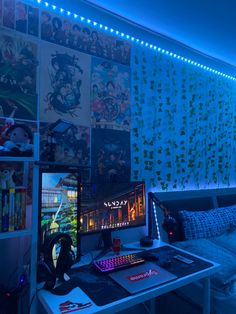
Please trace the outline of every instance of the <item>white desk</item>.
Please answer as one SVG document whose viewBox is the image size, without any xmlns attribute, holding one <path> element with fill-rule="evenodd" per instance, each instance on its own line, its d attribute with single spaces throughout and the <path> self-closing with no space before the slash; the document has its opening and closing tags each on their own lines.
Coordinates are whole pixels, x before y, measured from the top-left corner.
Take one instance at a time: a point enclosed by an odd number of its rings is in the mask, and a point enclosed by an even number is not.
<svg viewBox="0 0 236 314">
<path fill-rule="evenodd" d="M 72 313 L 90 314 L 91 313 L 114 313 L 144 302 L 150 301 L 150 313 L 155 313 L 155 305 L 154 298 L 171 291 L 201 279 L 203 280 L 204 291 L 202 304 L 203 306 L 203 314 L 210 314 L 210 281 L 209 276 L 217 271 L 219 264 L 210 261 L 193 254 L 192 255 L 206 261 L 211 262 L 213 266 L 189 275 L 150 289 L 108 304 L 101 306 L 97 306 L 80 288 L 76 288 L 66 295 L 60 296 L 55 295 L 45 290 L 40 290 L 37 295 L 39 300 L 47 313 L 52 314 L 60 314 L 64 313 L 60 309 L 60 304 L 61 304 L 67 301 L 75 302 L 84 304 L 85 308 L 74 311 Z M 154 245 L 149 249 L 157 248 L 161 246 L 167 245 L 167 244 L 156 239 Z M 139 243 L 133 243 L 126 246 L 139 249 L 140 248 Z M 80 261 L 81 266 L 91 261 L 91 256 L 89 261 L 86 257 Z M 186 252 L 178 248 L 177 248 L 178 250 Z M 124 254 L 128 254 L 127 250 Z"/>
</svg>

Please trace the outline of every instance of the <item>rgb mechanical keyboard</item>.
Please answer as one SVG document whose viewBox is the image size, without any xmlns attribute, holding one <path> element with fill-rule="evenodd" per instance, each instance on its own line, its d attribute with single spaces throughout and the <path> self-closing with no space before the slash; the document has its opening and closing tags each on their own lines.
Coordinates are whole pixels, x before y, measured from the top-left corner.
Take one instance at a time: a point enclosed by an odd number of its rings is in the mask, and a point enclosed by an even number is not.
<svg viewBox="0 0 236 314">
<path fill-rule="evenodd" d="M 107 272 L 116 270 L 126 268 L 145 262 L 145 260 L 141 257 L 135 254 L 127 254 L 129 255 L 118 256 L 110 258 L 104 260 L 94 261 L 94 265 L 102 272 Z"/>
</svg>

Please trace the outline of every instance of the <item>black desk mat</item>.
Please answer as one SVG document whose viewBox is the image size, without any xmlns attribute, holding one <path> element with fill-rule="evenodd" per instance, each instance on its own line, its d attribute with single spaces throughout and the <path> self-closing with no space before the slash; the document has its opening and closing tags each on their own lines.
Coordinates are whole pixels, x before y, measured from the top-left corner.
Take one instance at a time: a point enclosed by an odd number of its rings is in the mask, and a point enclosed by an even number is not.
<svg viewBox="0 0 236 314">
<path fill-rule="evenodd" d="M 96 305 L 101 306 L 121 299 L 126 297 L 130 295 L 130 294 L 109 277 L 107 274 L 102 273 L 98 270 L 97 270 L 93 264 L 85 266 L 76 269 L 72 269 L 69 273 L 73 280 L 75 280 L 78 285 L 89 297 Z M 163 267 L 163 263 L 170 261 L 167 267 L 165 264 L 165 269 L 170 272 L 174 274 L 179 278 L 183 277 L 207 268 L 213 266 L 213 264 L 202 260 L 189 254 L 181 252 L 177 249 L 168 246 L 164 246 L 159 248 L 148 250 L 157 255 L 157 260 L 151 262 L 156 262 L 159 266 Z M 190 259 L 195 262 L 189 265 L 174 259 L 173 256 L 178 254 Z M 142 252 L 136 254 L 142 255 Z"/>
</svg>

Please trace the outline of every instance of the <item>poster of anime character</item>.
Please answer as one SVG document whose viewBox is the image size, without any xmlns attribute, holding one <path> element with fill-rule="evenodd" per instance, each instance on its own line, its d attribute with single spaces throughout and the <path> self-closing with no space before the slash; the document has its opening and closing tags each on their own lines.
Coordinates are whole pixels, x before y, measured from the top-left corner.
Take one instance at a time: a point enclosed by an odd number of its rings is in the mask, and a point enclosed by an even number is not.
<svg viewBox="0 0 236 314">
<path fill-rule="evenodd" d="M 78 51 L 85 52 L 85 53 L 112 60 L 126 65 L 130 65 L 130 60 L 131 44 L 127 41 L 117 40 L 113 37 L 98 31 L 93 28 L 84 25 L 79 23 L 73 23 L 72 20 L 62 18 L 47 11 L 42 11 L 40 20 L 41 32 L 41 39 L 60 45 L 68 47 Z"/>
<path fill-rule="evenodd" d="M 13 29 L 14 29 L 15 25 L 15 0 L 3 0 L 3 26 Z"/>
<path fill-rule="evenodd" d="M 68 121 L 59 119 L 53 123 L 40 123 L 40 159 L 43 161 L 70 163 L 77 164 L 83 166 L 88 166 L 90 161 L 90 128 L 76 125 Z"/>
<path fill-rule="evenodd" d="M 92 167 L 95 169 L 95 173 L 93 174 L 95 182 L 129 182 L 130 178 L 130 133 L 128 132 L 115 130 L 103 129 L 92 129 L 91 134 Z"/>
<path fill-rule="evenodd" d="M 32 120 L 37 120 L 37 103 L 36 82 L 38 61 L 37 58 L 37 48 L 36 44 L 24 40 L 20 38 L 16 38 L 2 33 L 0 35 L 0 116 L 11 117 Z"/>
<path fill-rule="evenodd" d="M 10 117 L 6 118 L 7 119 L 0 118 L 0 156 L 19 157 L 32 157 L 34 150 L 34 134 L 37 130 L 37 124 L 34 122 L 25 121 L 21 120 L 17 120 Z"/>
<path fill-rule="evenodd" d="M 39 33 L 39 9 L 31 6 L 28 6 L 28 34 L 34 36 L 38 37 Z"/>
<path fill-rule="evenodd" d="M 96 58 L 93 58 L 92 63 L 91 92 L 91 114 L 92 126 L 96 128 L 105 128 L 129 131 L 130 127 L 130 68 L 108 61 Z"/>
<path fill-rule="evenodd" d="M 3 10 L 2 3 L 3 5 L 3 0 L 0 0 L 0 25 L 2 25 L 2 16 Z"/>
<path fill-rule="evenodd" d="M 90 125 L 90 119 L 90 56 L 59 46 L 46 44 L 42 49 L 41 87 L 41 93 L 40 120 L 44 122 L 55 121 L 55 119 L 63 117 L 63 119 L 69 120 L 78 125 Z"/>
<path fill-rule="evenodd" d="M 16 30 L 20 32 L 25 33 L 27 32 L 27 17 L 28 19 L 27 10 L 28 10 L 27 5 L 22 2 L 18 1 L 17 3 L 16 1 L 15 17 L 16 15 Z"/>
</svg>

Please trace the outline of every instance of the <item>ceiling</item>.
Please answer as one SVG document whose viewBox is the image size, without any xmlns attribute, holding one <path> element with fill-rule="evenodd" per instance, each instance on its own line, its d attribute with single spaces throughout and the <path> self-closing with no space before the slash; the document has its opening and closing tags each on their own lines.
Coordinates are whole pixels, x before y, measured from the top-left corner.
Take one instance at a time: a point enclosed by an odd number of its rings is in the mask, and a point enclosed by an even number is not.
<svg viewBox="0 0 236 314">
<path fill-rule="evenodd" d="M 112 0 L 87 0 L 87 1 L 107 10 L 115 13 L 127 19 L 150 29 L 179 41 L 210 56 L 217 58 L 236 67 L 236 0 Z"/>
</svg>

